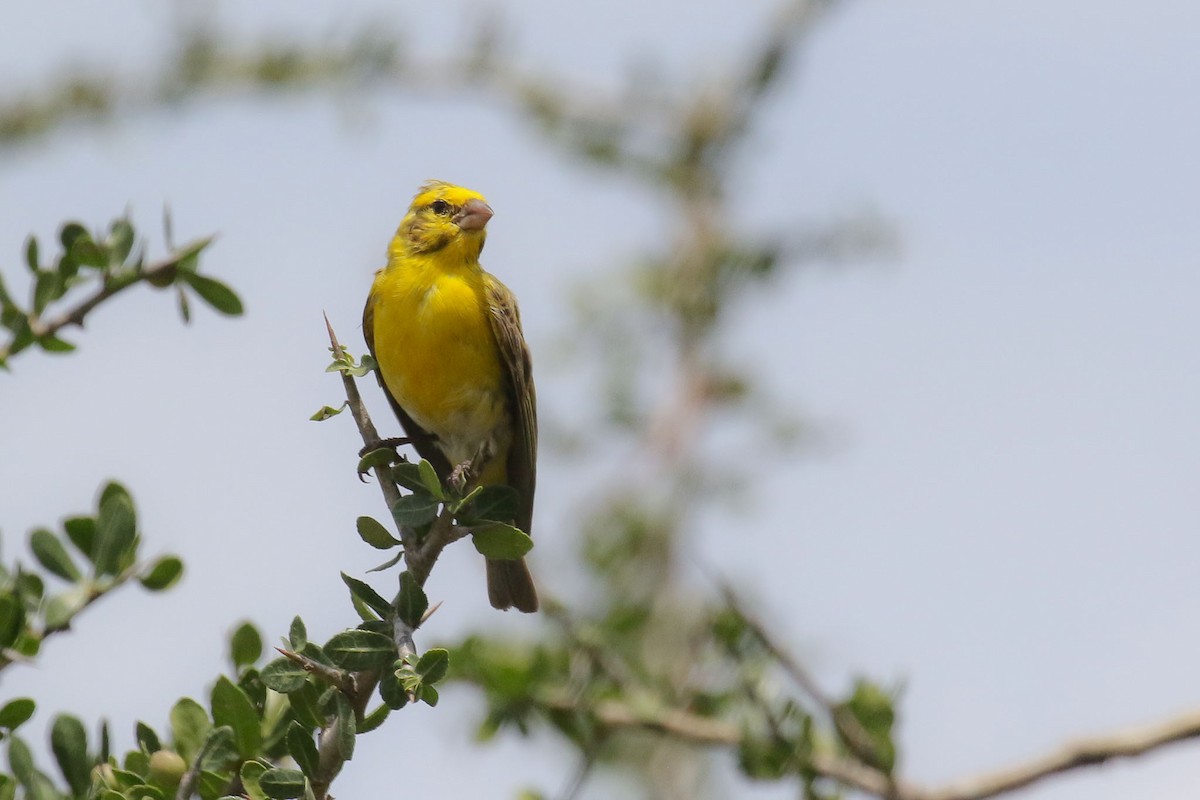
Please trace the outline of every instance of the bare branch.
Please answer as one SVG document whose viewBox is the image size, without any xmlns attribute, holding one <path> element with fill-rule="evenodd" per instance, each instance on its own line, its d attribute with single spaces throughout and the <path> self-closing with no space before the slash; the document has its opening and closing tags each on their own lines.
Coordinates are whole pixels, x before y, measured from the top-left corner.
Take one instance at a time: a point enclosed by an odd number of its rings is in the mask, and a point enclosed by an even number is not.
<svg viewBox="0 0 1200 800">
<path fill-rule="evenodd" d="M 1129 728 L 1065 744 L 1047 754 L 1007 768 L 959 780 L 939 789 L 903 795 L 908 800 L 983 800 L 1017 790 L 1054 775 L 1120 758 L 1135 757 L 1164 746 L 1200 737 L 1200 708 L 1161 722 Z"/>
</svg>

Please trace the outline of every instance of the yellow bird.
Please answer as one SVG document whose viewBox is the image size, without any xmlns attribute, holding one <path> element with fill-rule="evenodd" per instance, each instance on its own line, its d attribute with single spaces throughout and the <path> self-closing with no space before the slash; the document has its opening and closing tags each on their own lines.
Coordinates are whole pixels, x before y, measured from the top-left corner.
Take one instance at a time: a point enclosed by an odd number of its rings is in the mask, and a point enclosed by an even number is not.
<svg viewBox="0 0 1200 800">
<path fill-rule="evenodd" d="M 399 420 L 421 456 L 432 463 L 443 482 L 458 465 L 470 462 L 473 485 L 505 484 L 515 489 L 521 499 L 513 524 L 530 533 L 536 473 L 537 426 L 535 393 L 529 352 L 523 336 L 516 300 L 506 286 L 482 268 L 479 259 L 492 211 L 482 194 L 441 181 L 429 181 L 421 187 L 390 244 L 387 266 L 377 272 L 364 310 L 363 329 L 368 348 L 377 362 L 380 382 Z M 487 560 L 488 599 L 495 608 L 535 612 L 538 607 L 537 594 L 525 560 Z"/>
</svg>

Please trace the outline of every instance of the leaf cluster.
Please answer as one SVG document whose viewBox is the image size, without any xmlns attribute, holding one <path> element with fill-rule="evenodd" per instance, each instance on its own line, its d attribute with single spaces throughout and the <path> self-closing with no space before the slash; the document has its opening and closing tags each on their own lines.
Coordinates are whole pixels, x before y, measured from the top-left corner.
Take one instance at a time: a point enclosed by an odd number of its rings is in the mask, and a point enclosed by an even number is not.
<svg viewBox="0 0 1200 800">
<path fill-rule="evenodd" d="M 0 328 L 7 329 L 8 341 L 0 345 L 0 368 L 12 356 L 34 345 L 49 353 L 72 352 L 76 346 L 58 335 L 63 327 L 83 324 L 85 317 L 102 301 L 142 281 L 158 289 L 174 288 L 182 318 L 190 321 L 190 295 L 195 295 L 223 315 L 241 315 L 244 306 L 235 292 L 222 282 L 198 271 L 200 254 L 213 242 L 210 236 L 173 249 L 163 261 L 147 262 L 145 243 L 139 239 L 130 219 L 122 217 L 111 222 L 106 232 L 90 231 L 77 221 L 63 224 L 57 238 L 62 251 L 47 264 L 42 263 L 41 245 L 35 236 L 28 237 L 23 258 L 28 272 L 29 299 L 20 303 L 0 273 Z M 77 303 L 62 308 L 73 297 Z"/>
<path fill-rule="evenodd" d="M 0 564 L 0 668 L 37 656 L 46 637 L 69 628 L 74 618 L 93 602 L 134 578 L 150 591 L 161 591 L 175 584 L 183 574 L 182 560 L 168 554 L 145 564 L 138 560 L 141 537 L 138 532 L 136 509 L 129 492 L 119 483 L 109 482 L 100 491 L 95 514 L 67 517 L 58 533 L 42 526 L 30 532 L 29 549 L 39 570 L 18 563 L 11 566 Z"/>
</svg>

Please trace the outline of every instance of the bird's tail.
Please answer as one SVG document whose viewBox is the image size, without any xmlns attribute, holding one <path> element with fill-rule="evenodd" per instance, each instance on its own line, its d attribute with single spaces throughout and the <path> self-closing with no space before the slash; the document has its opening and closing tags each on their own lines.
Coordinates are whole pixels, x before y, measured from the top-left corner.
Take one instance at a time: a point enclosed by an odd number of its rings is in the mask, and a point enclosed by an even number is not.
<svg viewBox="0 0 1200 800">
<path fill-rule="evenodd" d="M 515 607 L 521 612 L 532 613 L 538 610 L 538 598 L 531 574 L 524 560 L 498 560 L 488 559 L 486 565 L 489 601 L 494 608 L 504 610 Z"/>
</svg>

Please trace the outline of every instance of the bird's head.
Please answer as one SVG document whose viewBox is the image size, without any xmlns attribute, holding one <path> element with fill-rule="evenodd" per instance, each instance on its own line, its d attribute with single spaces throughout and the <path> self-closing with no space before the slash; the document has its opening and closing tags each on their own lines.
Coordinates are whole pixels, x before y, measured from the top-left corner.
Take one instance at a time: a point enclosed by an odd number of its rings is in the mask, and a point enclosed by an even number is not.
<svg viewBox="0 0 1200 800">
<path fill-rule="evenodd" d="M 485 241 L 487 223 L 494 214 L 481 193 L 440 181 L 429 181 L 422 185 L 400 225 L 392 246 L 393 255 L 430 253 L 449 248 L 447 254 L 471 262 L 477 259 Z"/>
</svg>

